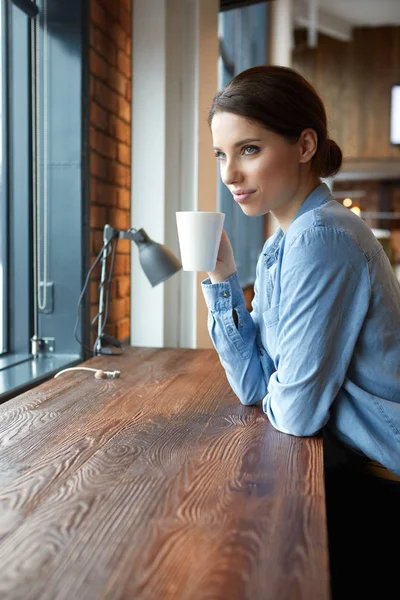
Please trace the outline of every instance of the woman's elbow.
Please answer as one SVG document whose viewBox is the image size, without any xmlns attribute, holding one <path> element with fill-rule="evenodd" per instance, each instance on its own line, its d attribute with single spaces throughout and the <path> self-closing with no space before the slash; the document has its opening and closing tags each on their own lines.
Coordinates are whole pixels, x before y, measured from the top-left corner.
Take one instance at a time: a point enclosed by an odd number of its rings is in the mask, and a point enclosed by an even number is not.
<svg viewBox="0 0 400 600">
<path fill-rule="evenodd" d="M 314 426 L 307 424 L 295 424 L 285 428 L 285 432 L 290 435 L 297 437 L 311 437 L 315 436 L 319 434 L 322 428 L 320 427 Z"/>
<path fill-rule="evenodd" d="M 247 406 L 258 404 L 262 401 L 262 398 L 259 398 L 258 395 L 246 394 L 237 394 L 238 397 L 242 405 Z"/>
<path fill-rule="evenodd" d="M 313 415 L 299 415 L 298 411 L 289 411 L 291 410 L 282 411 L 282 407 L 278 410 L 272 410 L 271 403 L 266 402 L 263 406 L 263 410 L 267 415 L 274 428 L 284 433 L 297 437 L 312 437 L 318 435 L 321 431 L 324 424 L 320 418 L 313 418 Z"/>
</svg>

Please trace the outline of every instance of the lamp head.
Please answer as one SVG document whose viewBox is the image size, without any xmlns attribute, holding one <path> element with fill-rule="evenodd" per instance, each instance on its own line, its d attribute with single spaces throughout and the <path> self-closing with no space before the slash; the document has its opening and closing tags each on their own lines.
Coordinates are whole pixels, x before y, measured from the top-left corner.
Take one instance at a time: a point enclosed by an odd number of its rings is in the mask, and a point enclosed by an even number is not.
<svg viewBox="0 0 400 600">
<path fill-rule="evenodd" d="M 139 251 L 139 259 L 142 269 L 153 287 L 165 281 L 182 269 L 182 265 L 175 255 L 165 246 L 152 240 L 142 228 L 133 233 L 132 239 L 138 247 Z"/>
</svg>

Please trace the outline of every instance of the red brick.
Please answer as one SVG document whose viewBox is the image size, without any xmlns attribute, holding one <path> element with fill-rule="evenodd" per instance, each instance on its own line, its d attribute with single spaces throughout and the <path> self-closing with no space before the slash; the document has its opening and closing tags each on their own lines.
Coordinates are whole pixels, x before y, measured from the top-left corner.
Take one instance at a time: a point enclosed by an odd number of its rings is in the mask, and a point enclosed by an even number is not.
<svg viewBox="0 0 400 600">
<path fill-rule="evenodd" d="M 92 99 L 94 97 L 95 93 L 95 79 L 91 74 L 90 79 L 90 98 Z"/>
<path fill-rule="evenodd" d="M 98 262 L 92 273 L 91 278 L 91 280 L 100 280 L 101 268 L 100 262 Z M 97 257 L 97 255 L 91 257 L 91 265 L 94 263 Z"/>
<path fill-rule="evenodd" d="M 115 322 L 126 317 L 125 299 L 115 298 L 109 307 L 108 320 L 110 323 Z"/>
<path fill-rule="evenodd" d="M 96 134 L 97 132 L 95 128 L 91 124 L 89 132 L 90 147 L 91 149 L 95 149 L 96 139 Z"/>
<path fill-rule="evenodd" d="M 132 20 L 131 16 L 125 6 L 120 2 L 120 13 L 119 20 L 125 32 L 129 37 L 131 36 L 132 24 Z"/>
<path fill-rule="evenodd" d="M 118 100 L 119 96 L 105 84 L 98 80 L 96 83 L 95 94 L 95 98 L 99 105 L 111 112 L 117 114 L 118 110 Z"/>
<path fill-rule="evenodd" d="M 117 144 L 116 140 L 98 131 L 96 135 L 96 143 L 94 149 L 101 155 L 114 160 L 117 156 Z"/>
<path fill-rule="evenodd" d="M 122 97 L 118 97 L 118 114 L 122 119 L 128 123 L 132 122 L 131 121 L 131 104 L 126 100 Z"/>
<path fill-rule="evenodd" d="M 130 102 L 131 104 L 132 91 L 132 87 L 129 81 L 126 86 L 125 96 L 129 103 Z"/>
<path fill-rule="evenodd" d="M 130 228 L 131 143 L 131 57 L 132 49 L 131 36 L 132 0 L 91 0 L 90 59 L 90 93 L 91 97 L 90 118 L 91 174 L 90 191 L 91 211 L 90 216 L 91 228 L 91 263 L 103 246 L 103 227 L 108 222 L 122 231 Z M 113 278 L 110 291 L 110 317 L 105 329 L 107 333 L 121 340 L 129 339 L 130 327 L 130 256 L 133 242 L 124 239 L 118 242 Z M 92 316 L 97 315 L 99 290 L 100 266 L 99 263 L 91 279 Z M 96 325 L 92 334 L 93 344 L 96 336 Z M 108 259 L 108 270 L 111 263 Z"/>
<path fill-rule="evenodd" d="M 114 19 L 118 19 L 119 15 L 119 1 L 117 0 L 99 0 L 101 4 L 104 8 L 113 18 Z"/>
<path fill-rule="evenodd" d="M 108 323 L 107 321 L 107 325 L 105 327 L 105 333 L 112 337 L 117 338 L 117 331 L 116 324 L 114 323 Z"/>
<path fill-rule="evenodd" d="M 122 254 L 129 254 L 131 250 L 131 246 L 132 242 L 130 240 L 126 239 L 120 239 L 118 243 L 118 252 Z M 130 227 L 126 227 L 127 230 Z"/>
<path fill-rule="evenodd" d="M 120 12 L 120 16 L 122 15 L 121 10 L 122 7 L 128 16 L 129 14 L 129 21 L 132 10 L 132 8 L 133 0 L 119 0 Z"/>
<path fill-rule="evenodd" d="M 113 299 L 117 298 L 117 282 L 115 278 L 113 276 L 110 287 L 110 300 L 115 300 Z"/>
<path fill-rule="evenodd" d="M 115 91 L 122 96 L 126 96 L 127 89 L 127 85 L 130 85 L 125 75 L 124 75 L 113 66 L 108 63 L 105 59 L 92 49 L 90 51 L 90 68 L 93 75 L 102 80 L 105 85 Z M 94 89 L 94 95 L 95 93 L 95 87 Z"/>
<path fill-rule="evenodd" d="M 90 107 L 90 122 L 97 127 L 102 130 L 107 131 L 109 127 L 109 122 L 107 112 L 102 108 L 94 101 L 92 99 Z M 96 94 L 97 81 L 94 94 Z"/>
<path fill-rule="evenodd" d="M 121 276 L 123 277 L 118 277 L 117 282 L 117 293 L 118 297 L 128 297 L 130 294 L 130 277 L 126 276 Z"/>
<path fill-rule="evenodd" d="M 125 165 L 129 167 L 131 163 L 131 151 L 130 147 L 124 144 L 119 143 L 118 146 L 118 161 Z"/>
<path fill-rule="evenodd" d="M 110 115 L 109 126 L 109 131 L 110 135 L 115 137 L 120 141 L 129 145 L 130 145 L 131 130 L 130 126 L 120 119 L 114 115 Z"/>
<path fill-rule="evenodd" d="M 90 16 L 91 22 L 95 24 L 99 29 L 103 31 L 107 31 L 107 28 L 109 24 L 109 18 L 102 6 L 101 6 L 97 0 L 91 0 L 90 5 Z"/>
<path fill-rule="evenodd" d="M 107 180 L 119 186 L 123 187 L 130 188 L 130 168 L 118 163 L 113 161 L 108 163 L 107 168 Z"/>
<path fill-rule="evenodd" d="M 123 2 L 119 1 L 119 21 L 124 29 L 127 35 L 129 36 L 131 35 L 132 23 L 131 12 L 126 6 Z"/>
<path fill-rule="evenodd" d="M 120 189 L 122 188 L 118 189 L 117 202 L 117 206 L 122 209 L 129 210 L 131 205 L 131 197 L 130 190 L 126 189 Z"/>
<path fill-rule="evenodd" d="M 127 55 L 127 56 L 131 57 L 132 55 L 132 45 L 131 36 L 127 36 L 127 38 L 124 50 Z"/>
<path fill-rule="evenodd" d="M 103 228 L 107 221 L 107 212 L 106 208 L 96 205 L 92 205 L 90 209 L 90 223 L 91 227 L 96 228 Z"/>
<path fill-rule="evenodd" d="M 117 253 L 115 261 L 115 265 L 114 272 L 117 275 L 129 275 L 130 271 L 130 259 L 129 255 Z"/>
<path fill-rule="evenodd" d="M 90 283 L 90 296 L 91 302 L 93 305 L 98 301 L 99 291 L 99 281 L 93 281 L 93 279 Z"/>
<path fill-rule="evenodd" d="M 111 66 L 106 62 L 104 58 L 99 55 L 96 51 L 90 48 L 89 55 L 89 66 L 91 74 L 98 78 L 105 80 L 107 79 L 108 71 Z"/>
<path fill-rule="evenodd" d="M 119 50 L 117 57 L 117 65 L 119 70 L 129 79 L 131 78 L 131 60 L 124 52 L 120 51 Z"/>
<path fill-rule="evenodd" d="M 116 69 L 112 69 L 109 73 L 107 81 L 108 85 L 115 91 L 120 95 L 126 97 L 127 91 L 128 82 L 126 77 Z"/>
<path fill-rule="evenodd" d="M 107 62 L 114 66 L 117 64 L 117 49 L 112 41 L 100 30 L 96 27 L 92 23 L 90 29 L 90 43 L 93 48 L 101 55 L 105 58 Z"/>
<path fill-rule="evenodd" d="M 110 225 L 116 228 L 121 230 L 125 230 L 129 229 L 130 225 L 130 216 L 128 212 L 118 209 L 110 209 L 109 213 L 109 217 Z"/>
<path fill-rule="evenodd" d="M 91 251 L 93 255 L 97 255 L 99 253 L 103 246 L 103 231 L 100 229 L 92 229 L 91 232 Z"/>
<path fill-rule="evenodd" d="M 91 151 L 90 158 L 90 173 L 95 176 L 101 179 L 105 179 L 107 175 L 108 169 L 107 171 L 108 166 L 105 158 L 99 156 L 95 151 Z"/>
<path fill-rule="evenodd" d="M 118 191 L 115 187 L 104 182 L 93 178 L 90 184 L 91 200 L 92 204 L 93 203 L 111 207 L 118 205 Z"/>
<path fill-rule="evenodd" d="M 127 42 L 127 34 L 118 22 L 115 22 L 110 25 L 109 34 L 111 38 L 117 47 L 121 50 L 125 50 Z"/>
<path fill-rule="evenodd" d="M 126 317 L 116 323 L 116 338 L 122 342 L 128 340 L 129 340 L 130 334 L 130 319 Z"/>
</svg>

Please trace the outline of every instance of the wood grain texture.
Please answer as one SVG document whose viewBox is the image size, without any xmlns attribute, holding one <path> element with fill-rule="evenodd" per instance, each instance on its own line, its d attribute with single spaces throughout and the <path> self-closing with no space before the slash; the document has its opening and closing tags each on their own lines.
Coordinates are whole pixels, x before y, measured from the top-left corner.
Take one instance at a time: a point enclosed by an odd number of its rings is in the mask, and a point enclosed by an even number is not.
<svg viewBox="0 0 400 600">
<path fill-rule="evenodd" d="M 243 407 L 232 392 L 214 350 L 130 349 L 122 357 L 93 358 L 84 365 L 122 370 L 120 380 L 95 380 L 90 372 L 68 372 L 0 406 L 0 597 L 9 600 L 58 600 L 74 598 L 81 600 L 227 600 L 324 600 L 330 598 L 322 450 L 320 438 L 296 438 L 274 431 L 260 407 Z"/>
</svg>

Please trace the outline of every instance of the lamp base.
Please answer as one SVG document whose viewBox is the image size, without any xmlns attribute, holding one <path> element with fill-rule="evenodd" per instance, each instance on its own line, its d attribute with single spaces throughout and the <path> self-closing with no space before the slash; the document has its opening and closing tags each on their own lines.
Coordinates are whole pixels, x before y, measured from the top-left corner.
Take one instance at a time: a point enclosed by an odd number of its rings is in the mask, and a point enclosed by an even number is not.
<svg viewBox="0 0 400 600">
<path fill-rule="evenodd" d="M 103 333 L 98 340 L 96 346 L 94 354 L 97 355 L 121 355 L 122 353 L 121 342 L 115 338 L 104 333 Z M 112 348 L 108 347 L 103 347 L 102 344 L 103 342 L 109 345 L 121 350 L 118 352 L 114 352 Z"/>
</svg>

